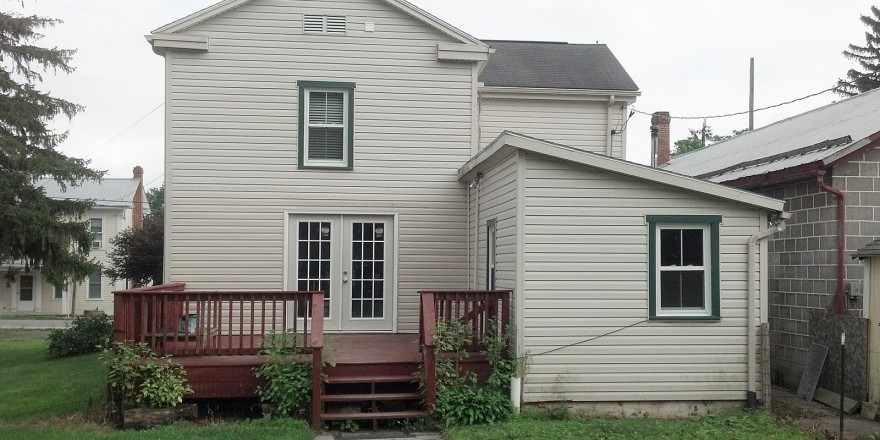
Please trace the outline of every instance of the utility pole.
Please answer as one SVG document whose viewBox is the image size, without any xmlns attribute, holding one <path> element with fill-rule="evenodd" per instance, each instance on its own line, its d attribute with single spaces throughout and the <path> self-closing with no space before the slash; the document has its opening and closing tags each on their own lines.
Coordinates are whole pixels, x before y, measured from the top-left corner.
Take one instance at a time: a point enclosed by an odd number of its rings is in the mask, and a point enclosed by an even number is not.
<svg viewBox="0 0 880 440">
<path fill-rule="evenodd" d="M 754 128 L 754 109 L 755 87 L 755 62 L 754 58 L 750 58 L 750 84 L 749 107 L 749 126 L 748 128 L 751 132 Z"/>
</svg>

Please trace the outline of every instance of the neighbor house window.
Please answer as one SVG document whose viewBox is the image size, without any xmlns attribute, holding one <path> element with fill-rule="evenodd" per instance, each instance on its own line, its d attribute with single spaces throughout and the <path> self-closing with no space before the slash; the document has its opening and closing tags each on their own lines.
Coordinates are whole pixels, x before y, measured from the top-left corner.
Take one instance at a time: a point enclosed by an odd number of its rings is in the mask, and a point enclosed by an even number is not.
<svg viewBox="0 0 880 440">
<path fill-rule="evenodd" d="M 299 81 L 299 117 L 298 164 L 300 168 L 353 169 L 353 154 L 354 132 L 353 128 L 354 110 L 354 95 L 355 83 L 336 83 Z"/>
<path fill-rule="evenodd" d="M 486 287 L 488 290 L 492 290 L 496 289 L 496 231 L 497 231 L 495 219 L 487 221 L 487 262 Z"/>
<path fill-rule="evenodd" d="M 102 299 L 102 290 L 101 271 L 95 271 L 90 274 L 88 284 L 88 299 Z"/>
<path fill-rule="evenodd" d="M 90 218 L 90 228 L 92 235 L 92 248 L 97 249 L 102 247 L 103 233 L 103 220 L 100 218 Z"/>
<path fill-rule="evenodd" d="M 64 293 L 64 288 L 62 287 L 55 286 L 54 289 L 54 293 L 53 298 L 57 300 L 59 300 L 63 299 Z"/>
<path fill-rule="evenodd" d="M 720 319 L 720 289 L 719 270 L 720 216 L 648 216 L 649 234 L 649 259 L 650 263 L 649 286 L 650 319 Z"/>
</svg>

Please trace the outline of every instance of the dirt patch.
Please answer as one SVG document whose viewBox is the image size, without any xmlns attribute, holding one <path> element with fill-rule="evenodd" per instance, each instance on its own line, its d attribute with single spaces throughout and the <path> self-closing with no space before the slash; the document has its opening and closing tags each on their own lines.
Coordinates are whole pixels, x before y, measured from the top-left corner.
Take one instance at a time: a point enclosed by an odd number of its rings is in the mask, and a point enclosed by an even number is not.
<svg viewBox="0 0 880 440">
<path fill-rule="evenodd" d="M 780 422 L 792 425 L 819 438 L 836 439 L 839 431 L 839 416 L 837 410 L 816 402 L 809 402 L 799 398 L 787 390 L 774 387 L 771 408 L 772 413 Z M 844 439 L 873 439 L 880 435 L 880 423 L 864 419 L 858 416 L 844 416 Z"/>
</svg>

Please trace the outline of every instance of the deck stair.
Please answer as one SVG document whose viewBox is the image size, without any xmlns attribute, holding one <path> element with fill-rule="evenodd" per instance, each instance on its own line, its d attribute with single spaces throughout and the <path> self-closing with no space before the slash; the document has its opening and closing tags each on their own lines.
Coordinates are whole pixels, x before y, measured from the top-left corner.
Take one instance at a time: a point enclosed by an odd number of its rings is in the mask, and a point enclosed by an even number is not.
<svg viewBox="0 0 880 440">
<path fill-rule="evenodd" d="M 369 361 L 361 359 L 347 363 L 340 363 L 324 369 L 325 378 L 321 395 L 321 420 L 325 422 L 364 421 L 372 421 L 373 429 L 377 428 L 379 421 L 417 419 L 428 416 L 425 406 L 425 396 L 420 390 L 416 374 L 419 363 L 404 359 L 385 359 Z"/>
</svg>

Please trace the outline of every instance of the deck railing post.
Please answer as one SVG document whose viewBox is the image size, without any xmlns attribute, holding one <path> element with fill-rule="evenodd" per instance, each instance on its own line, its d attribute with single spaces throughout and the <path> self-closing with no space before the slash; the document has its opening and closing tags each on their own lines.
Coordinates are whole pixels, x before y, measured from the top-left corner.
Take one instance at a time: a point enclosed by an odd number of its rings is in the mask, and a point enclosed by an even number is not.
<svg viewBox="0 0 880 440">
<path fill-rule="evenodd" d="M 434 292 L 421 292 L 420 303 L 421 303 L 420 312 L 420 343 L 423 349 L 424 366 L 426 387 L 426 401 L 429 412 L 433 410 L 437 398 L 436 367 L 436 355 L 433 337 L 436 329 L 437 319 L 435 297 Z"/>
<path fill-rule="evenodd" d="M 312 349 L 312 414 L 312 424 L 314 429 L 321 429 L 322 395 L 322 358 L 323 336 L 324 304 L 324 292 L 313 292 L 311 299 L 311 336 L 310 345 Z"/>
</svg>

